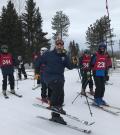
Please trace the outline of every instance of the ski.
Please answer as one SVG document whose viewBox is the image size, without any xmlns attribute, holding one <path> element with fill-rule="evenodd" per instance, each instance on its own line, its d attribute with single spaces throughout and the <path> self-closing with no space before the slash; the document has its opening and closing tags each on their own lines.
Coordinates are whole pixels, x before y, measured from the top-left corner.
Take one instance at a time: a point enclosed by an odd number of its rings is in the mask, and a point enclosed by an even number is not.
<svg viewBox="0 0 120 135">
<path fill-rule="evenodd" d="M 42 98 L 37 97 L 35 98 L 43 104 L 46 103 L 44 104 L 50 105 L 50 101 L 48 100 L 44 101 L 43 99 L 42 101 Z M 65 104 L 61 105 L 64 106 L 65 106 Z"/>
<path fill-rule="evenodd" d="M 120 110 L 120 107 L 115 106 L 107 104 L 105 105 L 103 105 L 103 107 L 112 108 L 113 109 Z M 95 100 L 91 97 L 87 95 L 81 95 L 83 96 L 87 96 L 87 98 L 93 101 Z M 88 94 L 90 93 L 88 92 L 87 92 Z M 92 96 L 92 95 L 91 94 L 91 96 Z"/>
<path fill-rule="evenodd" d="M 52 111 L 58 113 L 67 117 L 81 123 L 88 126 L 92 125 L 96 122 L 90 122 L 83 120 L 81 120 L 77 117 L 73 116 L 69 114 L 61 114 L 60 112 L 53 110 L 48 107 L 38 104 L 32 104 L 37 107 L 38 107 Z"/>
<path fill-rule="evenodd" d="M 40 87 L 40 85 L 38 85 L 34 87 L 31 89 L 34 90 Z"/>
<path fill-rule="evenodd" d="M 20 98 L 22 97 L 22 95 L 15 93 L 13 93 L 9 91 L 11 94 L 16 96 Z"/>
<path fill-rule="evenodd" d="M 93 103 L 89 104 L 94 107 L 102 110 L 111 114 L 116 115 L 114 116 L 119 116 L 119 114 L 118 113 L 108 109 L 104 106 L 99 106 Z"/>
<path fill-rule="evenodd" d="M 89 130 L 77 127 L 70 124 L 64 125 L 53 121 L 45 117 L 39 116 L 36 117 L 38 118 L 52 122 L 56 123 L 57 124 L 62 125 L 71 129 L 81 132 L 89 134 L 91 133 L 91 130 Z"/>
</svg>

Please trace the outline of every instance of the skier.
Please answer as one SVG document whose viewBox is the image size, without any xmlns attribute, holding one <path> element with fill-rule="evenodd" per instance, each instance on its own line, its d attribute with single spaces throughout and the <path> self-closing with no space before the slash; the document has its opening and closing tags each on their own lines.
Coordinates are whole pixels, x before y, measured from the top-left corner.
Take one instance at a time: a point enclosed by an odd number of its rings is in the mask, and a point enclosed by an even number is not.
<svg viewBox="0 0 120 135">
<path fill-rule="evenodd" d="M 87 84 L 89 84 L 90 94 L 93 95 L 94 95 L 93 86 L 93 82 L 91 74 L 90 64 L 91 58 L 90 51 L 86 49 L 81 57 L 80 56 L 79 62 L 79 66 L 82 78 L 82 87 L 81 94 L 83 95 L 87 94 L 85 92 L 85 90 L 87 86 Z"/>
<path fill-rule="evenodd" d="M 23 60 L 22 56 L 18 56 L 18 76 L 20 81 L 21 79 L 21 74 L 23 74 L 25 79 L 27 79 L 27 74 L 26 73 L 24 64 L 25 64 Z"/>
<path fill-rule="evenodd" d="M 45 64 L 45 67 L 43 76 L 44 80 L 47 85 L 52 91 L 50 99 L 50 109 L 55 110 L 53 111 L 57 111 L 60 113 L 52 112 L 52 116 L 51 120 L 62 124 L 67 124 L 64 120 L 60 115 L 59 113 L 65 114 L 66 114 L 62 107 L 63 106 L 64 98 L 64 81 L 65 83 L 64 76 L 64 71 L 65 67 L 72 69 L 72 64 L 67 56 L 66 54 L 66 50 L 64 48 L 64 44 L 63 40 L 59 39 L 55 41 L 55 46 L 54 50 L 46 52 L 39 60 L 36 66 L 38 67 L 42 64 Z M 73 64 L 77 64 L 78 63 L 73 63 Z"/>
<path fill-rule="evenodd" d="M 41 100 L 44 102 L 49 103 L 49 101 L 51 94 L 51 90 L 46 84 L 44 81 L 44 79 L 43 75 L 44 77 L 43 73 L 44 75 L 45 64 L 42 64 L 41 67 L 42 68 L 38 69 L 38 73 L 39 73 L 39 69 L 40 71 L 40 75 L 41 85 Z M 41 55 L 39 59 L 41 59 L 41 56 L 46 53 L 48 50 L 46 47 L 42 47 L 40 51 L 40 53 Z M 37 69 L 35 70 L 37 71 Z M 35 73 L 37 74 L 37 72 Z"/>
<path fill-rule="evenodd" d="M 36 74 L 36 69 L 35 64 L 38 59 L 41 55 L 40 53 L 36 52 L 34 52 L 32 58 L 33 58 L 33 62 L 34 74 Z M 40 81 L 40 72 L 39 72 L 37 77 L 36 75 L 34 79 L 38 80 L 37 81 L 37 86 L 39 87 L 41 82 Z M 37 72 L 38 72 L 38 71 L 37 70 Z"/>
<path fill-rule="evenodd" d="M 102 41 L 99 45 L 98 50 L 92 57 L 91 61 L 91 65 L 92 67 L 94 80 L 96 88 L 95 91 L 94 99 L 94 103 L 99 106 L 100 105 L 106 105 L 106 103 L 103 99 L 105 90 L 105 72 L 107 64 L 107 58 L 105 52 L 106 54 L 106 46 Z"/>
<path fill-rule="evenodd" d="M 0 65 L 2 72 L 3 77 L 2 92 L 5 97 L 5 98 L 9 98 L 8 97 L 6 93 L 7 87 L 7 79 L 9 79 L 9 81 L 11 92 L 12 93 L 14 94 L 15 93 L 14 86 L 15 88 L 14 77 L 14 67 L 16 64 L 15 60 L 12 55 L 8 52 L 8 46 L 4 44 L 1 46 L 1 48 L 0 61 Z"/>
</svg>

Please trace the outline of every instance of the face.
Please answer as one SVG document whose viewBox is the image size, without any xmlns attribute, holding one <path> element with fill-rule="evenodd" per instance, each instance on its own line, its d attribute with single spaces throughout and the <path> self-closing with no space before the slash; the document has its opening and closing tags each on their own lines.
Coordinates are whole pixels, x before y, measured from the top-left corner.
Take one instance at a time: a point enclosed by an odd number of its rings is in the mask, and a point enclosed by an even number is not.
<svg viewBox="0 0 120 135">
<path fill-rule="evenodd" d="M 7 47 L 3 47 L 2 50 L 3 53 L 7 53 L 8 52 L 8 48 Z"/>
<path fill-rule="evenodd" d="M 104 54 L 105 53 L 105 49 L 106 48 L 102 47 L 99 49 L 100 53 Z"/>
<path fill-rule="evenodd" d="M 60 53 L 62 52 L 60 51 L 64 49 L 64 43 L 60 41 L 59 41 L 57 42 L 56 43 L 55 48 L 59 54 Z"/>
</svg>

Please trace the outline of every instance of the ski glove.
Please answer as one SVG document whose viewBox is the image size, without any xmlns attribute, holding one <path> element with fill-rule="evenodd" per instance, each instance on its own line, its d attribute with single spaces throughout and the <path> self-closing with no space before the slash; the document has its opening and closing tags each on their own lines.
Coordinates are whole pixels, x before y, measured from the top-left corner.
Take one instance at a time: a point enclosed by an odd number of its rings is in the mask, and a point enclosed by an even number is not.
<svg viewBox="0 0 120 135">
<path fill-rule="evenodd" d="M 35 74 L 34 80 L 35 79 L 37 80 L 40 79 L 40 75 L 39 74 Z"/>
</svg>

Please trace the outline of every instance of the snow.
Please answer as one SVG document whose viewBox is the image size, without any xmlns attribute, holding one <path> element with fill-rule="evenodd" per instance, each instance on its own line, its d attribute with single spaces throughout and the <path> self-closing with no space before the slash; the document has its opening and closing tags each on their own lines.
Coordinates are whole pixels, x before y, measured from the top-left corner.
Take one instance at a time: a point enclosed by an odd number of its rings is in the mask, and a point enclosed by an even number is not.
<svg viewBox="0 0 120 135">
<path fill-rule="evenodd" d="M 38 118 L 35 117 L 39 115 L 42 116 L 49 118 L 51 117 L 51 115 L 50 111 L 35 107 L 31 104 L 37 103 L 42 104 L 36 98 L 36 97 L 40 97 L 40 88 L 36 89 L 37 90 L 32 90 L 32 87 L 37 84 L 35 83 L 33 79 L 29 79 L 22 81 L 18 81 L 18 89 L 17 86 L 17 81 L 16 84 L 16 92 L 23 95 L 23 98 L 19 98 L 15 96 L 8 93 L 9 99 L 5 99 L 2 95 L 2 92 L 0 92 L 0 134 L 3 135 L 83 135 L 85 134 L 68 128 L 62 125 L 58 125 L 49 121 L 42 120 Z M 120 118 L 119 116 L 115 116 L 106 112 L 103 111 L 96 108 L 91 107 L 92 113 L 93 113 L 93 117 L 90 116 L 90 113 L 84 97 L 79 96 L 73 104 L 72 103 L 72 102 L 77 95 L 77 92 L 80 92 L 81 86 L 80 80 L 76 69 L 72 70 L 66 70 L 65 73 L 65 105 L 64 109 L 70 114 L 78 117 L 81 119 L 87 120 L 91 122 L 95 120 L 95 124 L 89 127 L 63 116 L 65 120 L 69 123 L 82 128 L 91 129 L 92 131 L 91 135 L 119 135 L 120 129 Z M 104 98 L 109 104 L 120 107 L 120 89 L 119 91 L 120 85 L 119 80 L 120 76 L 120 72 L 110 72 L 110 81 L 108 81 L 113 83 L 113 85 L 106 85 L 106 90 Z M 0 86 L 2 90 L 2 75 L 0 75 Z M 30 75 L 32 75 L 33 71 L 29 72 L 26 73 Z M 87 87 L 86 91 L 89 91 L 89 88 Z M 32 78 L 32 76 L 27 77 Z M 8 89 L 9 91 L 9 87 L 8 85 Z M 15 75 L 16 77 L 16 72 Z M 113 110 L 116 111 L 118 110 Z"/>
</svg>

